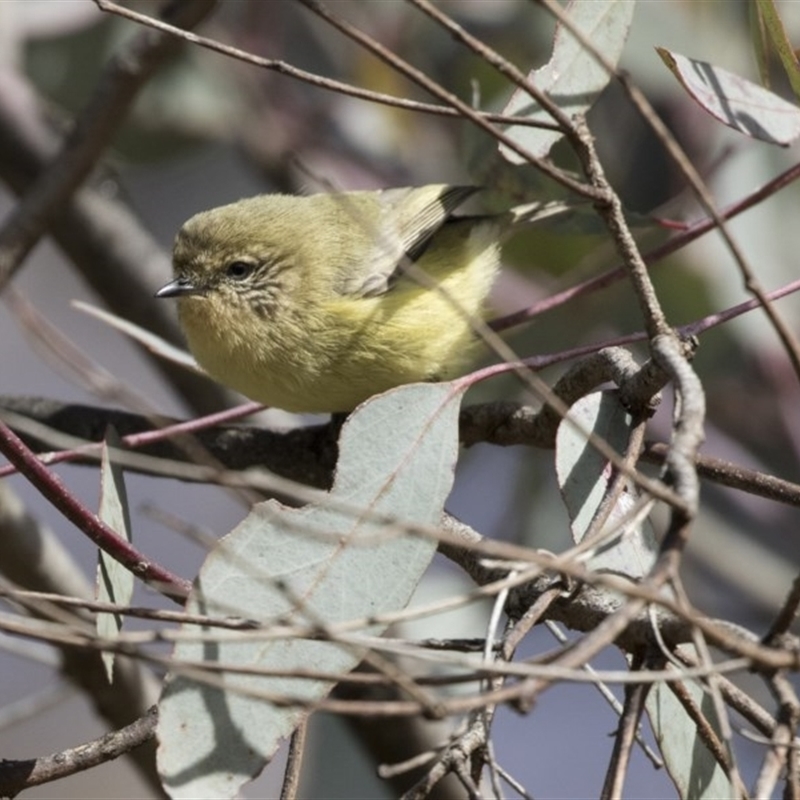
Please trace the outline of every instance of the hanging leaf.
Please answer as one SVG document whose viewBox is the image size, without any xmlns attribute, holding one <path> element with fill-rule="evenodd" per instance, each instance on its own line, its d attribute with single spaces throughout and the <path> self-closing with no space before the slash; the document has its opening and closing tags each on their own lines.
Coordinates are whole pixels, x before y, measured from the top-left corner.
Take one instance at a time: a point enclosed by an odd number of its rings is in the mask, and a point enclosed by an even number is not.
<svg viewBox="0 0 800 800">
<path fill-rule="evenodd" d="M 573 537 L 576 543 L 581 543 L 600 512 L 605 512 L 617 471 L 575 426 L 563 420 L 558 428 L 556 440 L 556 470 L 558 483 L 569 515 Z M 639 494 L 631 482 L 626 481 L 623 490 L 615 499 L 613 506 L 608 510 L 601 530 L 610 533 L 607 537 L 600 536 L 601 543 L 587 564 L 592 570 L 612 571 L 637 580 L 647 574 L 655 560 L 657 549 L 654 533 L 646 516 L 649 505 L 634 513 Z M 571 407 L 570 414 L 581 426 L 604 440 L 619 453 L 625 453 L 631 432 L 631 419 L 621 405 L 615 392 L 596 392 L 582 398 Z"/>
<path fill-rule="evenodd" d="M 452 483 L 458 445 L 457 425 L 461 394 L 449 384 L 417 384 L 397 388 L 360 406 L 350 417 L 341 431 L 339 463 L 329 500 L 294 510 L 274 501 L 258 504 L 243 522 L 220 542 L 204 562 L 187 605 L 188 612 L 223 616 L 238 615 L 264 623 L 266 632 L 275 623 L 325 630 L 330 626 L 404 608 L 437 548 L 434 540 L 404 531 L 403 524 L 437 525 Z M 325 696 L 334 685 L 330 680 L 284 677 L 299 670 L 316 669 L 340 675 L 353 669 L 364 657 L 365 647 L 312 638 L 289 637 L 282 639 L 226 637 L 222 631 L 185 624 L 181 632 L 195 639 L 179 642 L 174 651 L 175 663 L 204 661 L 278 672 L 283 676 L 241 675 L 232 670 L 220 673 L 226 688 L 214 687 L 174 670 L 169 677 L 160 704 L 158 765 L 165 787 L 172 797 L 234 797 L 244 782 L 256 776 L 307 712 L 302 708 Z M 299 705 L 280 705 L 263 698 L 298 698 Z M 366 632 L 374 636 L 383 631 L 384 625 L 370 625 Z"/>
<path fill-rule="evenodd" d="M 726 125 L 752 138 L 784 146 L 788 145 L 800 135 L 800 108 L 784 100 L 777 95 L 739 76 L 704 61 L 688 58 L 657 46 L 658 54 L 691 96 L 705 111 Z"/>
<path fill-rule="evenodd" d="M 112 462 L 109 456 L 109 447 L 121 447 L 121 440 L 114 428 L 109 426 L 102 446 L 100 471 L 101 479 L 101 489 L 98 516 L 122 538 L 130 543 L 131 535 L 129 508 L 122 467 Z M 99 601 L 129 606 L 134 590 L 134 576 L 130 571 L 103 551 L 99 549 L 98 558 L 96 596 Z M 116 639 L 123 625 L 123 618 L 120 614 L 100 612 L 97 616 L 96 622 L 97 632 L 101 638 Z M 114 652 L 103 652 L 102 657 L 109 682 L 113 681 Z"/>
<path fill-rule="evenodd" d="M 793 46 L 787 34 L 774 0 L 757 0 L 756 5 L 758 16 L 767 32 L 775 50 L 777 52 L 796 97 L 800 98 L 800 62 Z"/>
<path fill-rule="evenodd" d="M 559 25 L 556 30 L 552 56 L 546 65 L 531 72 L 528 77 L 536 87 L 546 93 L 563 112 L 573 118 L 589 109 L 610 80 L 609 73 L 564 26 Z M 573 2 L 568 5 L 566 12 L 573 24 L 603 55 L 612 65 L 616 65 L 621 55 L 632 21 L 635 3 L 624 0 L 593 0 L 593 2 Z M 538 157 L 546 157 L 553 145 L 564 136 L 561 131 L 525 126 L 510 126 L 505 132 L 520 145 Z M 516 115 L 528 120 L 552 124 L 553 118 L 522 89 L 518 87 L 502 112 L 507 115 Z M 501 144 L 500 149 L 503 156 L 513 164 L 521 164 L 525 161 L 512 150 Z"/>
<path fill-rule="evenodd" d="M 698 735 L 696 726 L 670 688 L 664 684 L 653 685 L 646 701 L 646 710 L 668 772 L 676 787 L 678 796 L 696 798 L 700 800 L 725 800 L 739 797 L 722 768 Z M 719 733 L 712 700 L 696 681 L 688 680 L 683 683 L 695 704 Z"/>
</svg>

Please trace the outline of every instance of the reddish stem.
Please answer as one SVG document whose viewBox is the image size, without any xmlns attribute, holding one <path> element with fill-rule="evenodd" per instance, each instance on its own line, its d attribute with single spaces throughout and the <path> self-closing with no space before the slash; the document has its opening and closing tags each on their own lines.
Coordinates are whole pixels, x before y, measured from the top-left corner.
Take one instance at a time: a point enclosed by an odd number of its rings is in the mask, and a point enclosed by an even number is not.
<svg viewBox="0 0 800 800">
<path fill-rule="evenodd" d="M 626 268 L 620 266 L 578 284 L 540 301 L 529 307 L 490 322 L 490 327 L 496 331 L 502 331 L 523 323 L 534 317 L 558 307 L 575 298 L 610 285 L 625 277 L 627 273 Z M 742 200 L 729 206 L 720 213 L 720 217 L 725 220 L 731 219 L 788 185 L 800 177 L 800 164 L 796 164 Z M 686 227 L 683 232 L 643 256 L 645 262 L 649 267 L 708 232 L 716 226 L 714 220 L 706 218 Z"/>
<path fill-rule="evenodd" d="M 134 449 L 157 443 L 183 433 L 193 433 L 254 414 L 266 408 L 261 404 L 249 402 L 233 408 L 155 429 L 134 434 L 129 434 L 121 438 L 121 442 L 127 447 Z M 51 465 L 71 461 L 99 451 L 102 443 L 93 441 L 75 448 L 44 454 L 40 453 L 36 455 L 40 463 Z M 18 470 L 11 464 L 0 468 L 0 478 L 13 474 Z"/>
<path fill-rule="evenodd" d="M 52 504 L 68 519 L 82 531 L 99 547 L 139 578 L 152 585 L 159 591 L 182 605 L 191 587 L 189 582 L 148 559 L 102 521 L 70 492 L 59 477 L 46 468 L 29 448 L 0 420 L 0 450 L 39 491 Z"/>
</svg>

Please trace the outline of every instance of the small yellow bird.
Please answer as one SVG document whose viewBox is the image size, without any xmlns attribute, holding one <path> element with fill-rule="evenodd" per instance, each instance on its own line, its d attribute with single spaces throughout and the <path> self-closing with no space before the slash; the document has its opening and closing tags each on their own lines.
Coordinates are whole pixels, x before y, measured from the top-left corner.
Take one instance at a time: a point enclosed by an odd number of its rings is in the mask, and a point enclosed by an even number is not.
<svg viewBox="0 0 800 800">
<path fill-rule="evenodd" d="M 477 190 L 470 186 L 428 185 L 423 187 L 335 193 L 308 196 L 262 195 L 197 214 L 183 225 L 174 244 L 174 279 L 156 293 L 157 298 L 178 298 L 179 319 L 195 359 L 213 378 L 258 402 L 296 412 L 346 412 L 374 394 L 405 383 L 448 379 L 458 375 L 473 360 L 480 345 L 467 318 L 483 318 L 485 301 L 499 267 L 501 233 L 521 216 L 512 212 L 496 216 L 453 218 L 452 212 Z"/>
</svg>

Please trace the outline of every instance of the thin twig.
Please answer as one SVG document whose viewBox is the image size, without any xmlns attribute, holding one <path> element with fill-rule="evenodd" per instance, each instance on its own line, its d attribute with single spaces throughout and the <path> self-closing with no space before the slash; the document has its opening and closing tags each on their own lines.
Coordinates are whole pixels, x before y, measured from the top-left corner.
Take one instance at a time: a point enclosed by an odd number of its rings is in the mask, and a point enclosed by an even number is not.
<svg viewBox="0 0 800 800">
<path fill-rule="evenodd" d="M 785 675 L 778 673 L 769 678 L 768 683 L 773 694 L 779 703 L 777 723 L 771 737 L 771 741 L 754 788 L 754 798 L 772 797 L 776 783 L 781 773 L 786 770 L 786 783 L 783 794 L 784 798 L 795 800 L 800 796 L 800 777 L 797 772 L 797 748 L 795 744 L 798 724 L 800 717 L 800 706 L 796 692 Z"/>
<path fill-rule="evenodd" d="M 717 208 L 711 193 L 694 165 L 654 109 L 640 88 L 630 80 L 629 76 L 619 71 L 611 64 L 585 34 L 577 28 L 565 10 L 553 0 L 539 0 L 553 15 L 610 74 L 615 76 L 638 112 L 657 137 L 689 183 L 702 206 L 713 221 L 738 267 L 746 288 L 757 298 L 783 344 L 793 366 L 796 376 L 800 381 L 800 344 L 791 329 L 779 315 L 758 281 L 753 270 Z"/>
<path fill-rule="evenodd" d="M 689 717 L 694 723 L 699 736 L 717 762 L 727 773 L 730 767 L 730 760 L 725 745 L 702 710 L 697 704 L 683 682 L 675 681 L 667 684 L 671 692 L 683 707 Z"/>
<path fill-rule="evenodd" d="M 541 314 L 558 308 L 570 301 L 612 285 L 626 276 L 626 267 L 620 265 L 541 300 L 526 308 L 491 322 L 491 327 L 496 331 L 502 331 L 524 323 Z M 743 199 L 731 204 L 719 212 L 724 220 L 732 219 L 800 178 L 800 163 L 791 167 Z M 681 249 L 716 227 L 715 220 L 707 217 L 686 227 L 682 232 L 655 248 L 643 254 L 643 258 L 648 267 L 656 266 L 668 256 Z M 756 299 L 748 308 L 759 308 L 762 304 Z"/>
<path fill-rule="evenodd" d="M 785 600 L 764 638 L 764 643 L 768 645 L 778 646 L 781 637 L 789 631 L 790 627 L 797 618 L 800 605 L 800 573 L 795 578 Z"/>
<path fill-rule="evenodd" d="M 230 426 L 209 431 L 197 429 L 190 431 L 212 455 L 229 470 L 242 471 L 259 467 L 312 487 L 330 488 L 337 451 L 336 442 L 329 425 L 318 425 L 281 433 L 262 428 Z M 8 416 L 10 426 L 24 436 L 29 446 L 37 449 L 52 448 L 75 450 L 92 442 L 102 442 L 107 425 L 112 425 L 121 436 L 153 435 L 151 421 L 147 417 L 116 409 L 106 409 L 94 406 L 64 403 L 47 399 L 31 397 L 14 398 L 0 397 L 0 407 L 11 412 Z M 145 445 L 139 440 L 140 446 L 148 455 L 173 461 L 186 462 L 186 452 L 167 441 L 155 441 Z M 214 470 L 198 467 L 207 477 L 182 475 L 181 480 L 213 480 Z M 144 466 L 125 461 L 126 468 L 142 470 Z M 69 437 L 69 443 L 52 434 L 55 430 Z M 88 455 L 80 463 L 96 463 L 97 459 Z M 20 416 L 29 418 L 32 425 L 28 426 Z M 126 453 L 117 454 L 121 459 Z"/>
<path fill-rule="evenodd" d="M 709 674 L 704 683 L 706 690 L 711 697 L 713 709 L 726 752 L 727 760 L 722 766 L 726 766 L 726 774 L 738 796 L 744 800 L 747 796 L 747 791 L 739 769 L 733 744 L 733 731 L 727 707 L 721 691 L 719 677 L 713 669 L 714 665 L 708 644 L 701 630 L 696 627 L 693 631 L 693 642 L 701 664 L 709 668 Z M 679 603 L 689 608 L 690 602 L 679 575 L 672 580 L 671 587 Z"/>
<path fill-rule="evenodd" d="M 155 304 L 151 293 L 166 277 L 170 268 L 169 259 L 159 244 L 124 203 L 105 192 L 83 185 L 55 209 L 48 231 L 82 277 L 113 311 L 171 342 L 180 342 L 179 326 L 167 306 Z M 33 85 L 17 73 L 6 71 L 0 76 L 0 177 L 19 196 L 23 196 L 47 170 L 63 144 L 61 136 L 48 124 L 44 100 L 36 94 Z M 217 410 L 228 402 L 226 390 L 204 377 L 183 369 L 177 370 L 170 364 L 146 351 L 147 356 L 168 384 L 175 387 L 189 407 L 202 414 Z"/>
<path fill-rule="evenodd" d="M 537 158 L 514 139 L 503 132 L 476 112 L 473 108 L 426 75 L 364 33 L 333 13 L 330 9 L 318 0 L 296 0 L 345 35 L 362 46 L 403 75 L 458 112 L 461 116 L 488 133 L 497 141 L 503 144 L 527 162 L 535 165 L 542 172 L 564 187 L 587 199 L 597 199 L 597 193 L 589 186 L 576 180 L 564 171 L 557 168 L 547 161 Z M 533 86 L 532 91 L 539 92 Z"/>
<path fill-rule="evenodd" d="M 127 448 L 135 449 L 146 448 L 168 440 L 177 435 L 193 434 L 217 427 L 224 423 L 238 420 L 263 410 L 263 405 L 254 402 L 242 404 L 230 409 L 172 424 L 166 424 L 158 428 L 121 436 L 121 443 Z M 69 449 L 37 454 L 41 463 L 48 465 L 89 459 L 93 463 L 101 458 L 102 442 L 92 442 Z M 0 469 L 0 478 L 13 474 L 17 471 L 12 465 Z M 135 415 L 144 427 L 152 424 L 152 418 Z M 9 425 L 18 432 L 12 420 Z M 179 451 L 185 457 L 185 451 Z"/>
<path fill-rule="evenodd" d="M 281 788 L 280 800 L 296 800 L 299 788 L 303 758 L 304 754 L 309 720 L 305 719 L 299 723 L 291 737 L 288 756 Z"/>
<path fill-rule="evenodd" d="M 500 777 L 512 787 L 520 796 L 524 800 L 534 800 L 534 796 L 529 793 L 523 785 L 498 763 L 496 769 Z"/>
<path fill-rule="evenodd" d="M 639 726 L 634 734 L 635 740 L 655 768 L 660 770 L 664 765 L 664 760 L 646 743 Z M 595 686 L 604 699 L 618 716 L 622 715 L 623 707 L 610 689 L 598 676 Z M 556 623 L 548 621 L 546 625 L 551 634 L 562 644 L 566 644 L 568 640 Z M 591 664 L 587 663 L 583 666 L 583 670 L 590 674 L 597 676 L 597 672 Z"/>
<path fill-rule="evenodd" d="M 688 536 L 688 527 L 696 514 L 699 502 L 699 483 L 695 466 L 698 449 L 704 438 L 705 398 L 702 385 L 697 374 L 690 366 L 679 342 L 674 336 L 658 335 L 651 344 L 654 360 L 672 378 L 679 393 L 680 410 L 673 428 L 673 437 L 665 461 L 670 479 L 677 492 L 687 505 L 683 508 L 673 507 L 669 527 L 662 543 L 662 554 L 679 555 Z"/>
<path fill-rule="evenodd" d="M 622 797 L 624 781 L 635 739 L 638 734 L 639 725 L 645 702 L 651 687 L 649 684 L 631 684 L 625 687 L 625 700 L 614 742 L 614 746 L 600 797 L 605 800 Z M 641 665 L 641 659 L 634 659 L 630 669 L 635 672 Z M 657 668 L 662 665 L 657 662 L 648 662 L 648 666 Z"/>
<path fill-rule="evenodd" d="M 756 496 L 762 497 L 791 506 L 800 507 L 800 485 L 708 455 L 699 454 L 694 457 L 699 476 L 720 485 L 740 490 Z M 641 456 L 641 460 L 655 464 L 662 464 L 668 451 L 667 444 L 651 442 L 646 444 Z"/>
<path fill-rule="evenodd" d="M 451 17 L 441 11 L 428 0 L 407 0 L 442 27 L 455 39 L 462 42 L 486 63 L 490 65 L 518 87 L 524 91 L 545 111 L 552 117 L 556 124 L 555 129 L 563 132 L 567 135 L 574 131 L 571 118 L 542 90 L 532 81 L 505 58 L 478 38 L 471 35 Z"/>
<path fill-rule="evenodd" d="M 316 87 L 373 103 L 415 112 L 459 119 L 463 116 L 455 109 L 445 106 L 431 104 L 374 91 L 306 71 L 281 60 L 262 57 L 211 38 L 202 36 L 108 0 L 94 0 L 102 11 L 119 16 L 176 37 L 192 44 L 254 66 L 281 74 Z M 520 125 L 546 129 L 558 129 L 557 124 L 525 119 L 516 116 L 477 111 L 480 116 L 492 123 Z"/>
</svg>

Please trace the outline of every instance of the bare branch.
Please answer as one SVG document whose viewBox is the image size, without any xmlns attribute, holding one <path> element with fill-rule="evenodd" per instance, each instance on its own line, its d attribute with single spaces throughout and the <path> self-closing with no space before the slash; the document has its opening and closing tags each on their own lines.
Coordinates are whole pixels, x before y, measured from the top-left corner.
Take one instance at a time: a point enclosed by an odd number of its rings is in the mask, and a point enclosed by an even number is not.
<svg viewBox="0 0 800 800">
<path fill-rule="evenodd" d="M 108 0 L 94 0 L 101 10 L 130 20 L 170 35 L 195 45 L 257 67 L 275 72 L 319 88 L 370 102 L 410 111 L 460 119 L 462 116 L 459 111 L 450 107 L 430 104 L 365 89 L 298 68 L 282 60 L 265 58 L 210 38 L 202 36 Z M 511 124 L 550 129 L 556 129 L 557 125 L 500 114 L 477 112 L 490 123 Z"/>
<path fill-rule="evenodd" d="M 307 720 L 303 720 L 292 735 L 290 740 L 289 753 L 280 795 L 280 800 L 296 800 L 299 786 L 303 756 L 306 744 Z"/>
<path fill-rule="evenodd" d="M 597 199 L 598 195 L 592 188 L 576 180 L 566 172 L 557 168 L 546 160 L 537 158 L 518 143 L 480 115 L 469 105 L 443 87 L 423 72 L 419 70 L 334 13 L 319 0 L 297 0 L 304 6 L 348 37 L 359 44 L 406 77 L 455 110 L 464 118 L 468 120 L 521 157 L 527 162 L 533 164 L 546 175 L 564 187 L 587 199 Z M 520 74 L 519 79 L 526 84 L 530 83 Z M 530 91 L 540 94 L 536 88 L 531 86 Z"/>
<path fill-rule="evenodd" d="M 46 756 L 25 760 L 4 759 L 0 764 L 0 794 L 5 797 L 13 797 L 24 790 L 60 779 L 108 762 L 121 756 L 140 746 L 154 737 L 158 714 L 157 707 L 153 705 L 143 717 L 121 729 L 79 746 Z"/>
<path fill-rule="evenodd" d="M 780 646 L 782 637 L 789 632 L 790 627 L 797 618 L 800 607 L 800 574 L 795 578 L 783 604 L 764 638 L 764 642 L 769 645 Z"/>
<path fill-rule="evenodd" d="M 633 684 L 626 686 L 624 706 L 619 722 L 613 750 L 601 796 L 605 800 L 622 797 L 624 781 L 637 732 L 647 696 L 651 687 L 646 684 Z M 663 664 L 663 658 L 661 661 L 647 662 L 647 668 L 660 668 Z M 641 666 L 641 658 L 631 664 L 634 671 Z"/>
</svg>

